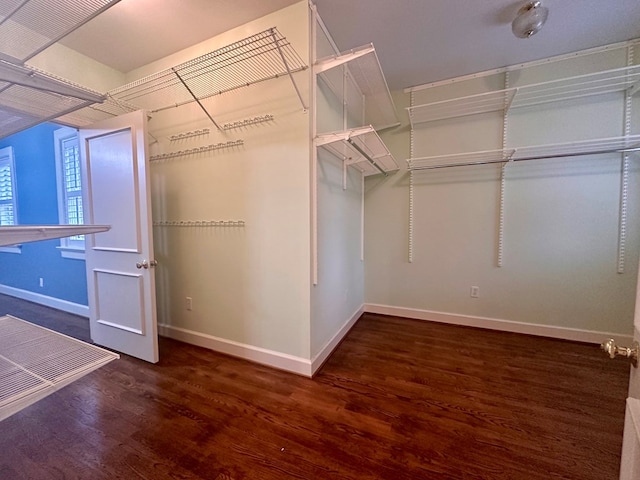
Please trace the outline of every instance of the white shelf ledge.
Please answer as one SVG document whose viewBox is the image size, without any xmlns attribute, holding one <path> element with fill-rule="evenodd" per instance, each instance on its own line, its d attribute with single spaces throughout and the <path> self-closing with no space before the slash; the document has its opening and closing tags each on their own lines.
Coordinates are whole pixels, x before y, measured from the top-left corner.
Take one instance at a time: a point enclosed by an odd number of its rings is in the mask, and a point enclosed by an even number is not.
<svg viewBox="0 0 640 480">
<path fill-rule="evenodd" d="M 98 233 L 108 231 L 111 227 L 107 225 L 18 225 L 14 226 L 0 226 L 0 246 L 9 246 L 23 243 L 60 238 L 71 236 Z"/>
<path fill-rule="evenodd" d="M 339 99 L 343 98 L 343 89 L 342 76 L 336 80 L 336 76 L 328 73 L 334 68 L 345 65 L 349 73 L 348 78 L 352 81 L 353 85 L 364 98 L 364 123 L 371 125 L 378 130 L 398 125 L 399 121 L 392 98 L 373 45 L 369 44 L 337 55 L 318 60 L 314 67 L 315 73 L 320 76 Z M 347 106 L 349 110 L 349 118 L 358 119 L 362 117 L 361 101 L 354 102 L 347 99 Z M 347 86 L 347 92 L 352 91 Z"/>
<path fill-rule="evenodd" d="M 499 111 L 507 111 L 511 109 L 616 92 L 627 92 L 632 95 L 640 91 L 640 65 L 627 67 L 545 82 L 507 89 L 425 104 L 407 108 L 412 126 L 427 122 L 469 115 Z"/>
<path fill-rule="evenodd" d="M 372 126 L 319 135 L 315 138 L 316 147 L 321 147 L 343 161 L 345 165 L 354 167 L 361 171 L 365 176 L 380 174 L 386 175 L 392 171 L 398 170 L 398 164 Z"/>
<path fill-rule="evenodd" d="M 529 146 L 506 149 L 492 150 L 407 159 L 409 171 L 415 171 L 464 166 L 503 163 L 532 160 L 581 156 L 613 153 L 634 152 L 640 152 L 640 135 L 624 137 L 617 137 L 602 139 L 536 146 Z"/>
</svg>

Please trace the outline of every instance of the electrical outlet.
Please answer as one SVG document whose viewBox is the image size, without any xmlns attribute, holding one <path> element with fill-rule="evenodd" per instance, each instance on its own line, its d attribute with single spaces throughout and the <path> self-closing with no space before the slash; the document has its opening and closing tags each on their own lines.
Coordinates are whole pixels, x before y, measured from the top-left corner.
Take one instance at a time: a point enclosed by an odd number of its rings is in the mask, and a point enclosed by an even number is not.
<svg viewBox="0 0 640 480">
<path fill-rule="evenodd" d="M 471 298 L 478 298 L 479 296 L 479 287 L 477 286 L 471 286 L 470 289 L 470 294 Z"/>
<path fill-rule="evenodd" d="M 191 311 L 193 307 L 193 302 L 192 297 L 186 297 L 185 302 L 185 306 L 186 310 Z"/>
<path fill-rule="evenodd" d="M 39 287 L 43 287 L 44 285 L 44 281 L 42 277 L 40 277 L 39 280 Z"/>
</svg>

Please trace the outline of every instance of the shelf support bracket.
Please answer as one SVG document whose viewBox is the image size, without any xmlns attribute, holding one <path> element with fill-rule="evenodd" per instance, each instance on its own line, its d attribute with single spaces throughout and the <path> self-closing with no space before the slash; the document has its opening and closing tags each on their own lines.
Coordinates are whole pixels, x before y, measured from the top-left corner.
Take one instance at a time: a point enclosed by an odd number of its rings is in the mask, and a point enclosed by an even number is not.
<svg viewBox="0 0 640 480">
<path fill-rule="evenodd" d="M 618 246 L 617 273 L 622 275 L 625 271 L 625 266 L 627 231 L 628 201 L 629 181 L 629 159 L 628 152 L 623 152 L 622 156 L 621 173 L 621 181 L 619 207 Z M 630 135 L 631 131 L 632 97 L 640 87 L 640 81 L 634 84 L 625 92 L 624 117 L 624 132 L 625 137 Z M 634 51 L 633 46 L 629 46 L 627 52 L 627 65 L 629 66 L 633 64 Z"/>
<path fill-rule="evenodd" d="M 347 186 L 348 168 L 348 164 L 345 162 L 343 162 L 343 183 L 342 187 L 345 192 L 347 190 Z"/>
<path fill-rule="evenodd" d="M 619 206 L 618 246 L 617 273 L 622 275 L 625 271 L 625 263 L 627 228 L 628 206 L 629 174 L 629 160 L 628 155 L 624 154 L 622 155 L 621 178 L 621 182 Z"/>
<path fill-rule="evenodd" d="M 506 179 L 506 167 L 507 163 L 503 163 L 501 166 L 500 177 L 499 204 L 499 214 L 498 237 L 497 264 L 498 268 L 503 266 L 504 247 L 504 237 L 505 215 L 505 201 Z"/>
<path fill-rule="evenodd" d="M 375 52 L 374 45 L 370 44 L 358 49 L 353 49 L 346 53 L 339 55 L 319 60 L 314 67 L 315 73 L 318 74 L 344 64 L 348 62 L 361 57 L 370 53 Z"/>
<path fill-rule="evenodd" d="M 285 67 L 288 75 L 297 95 L 305 113 L 309 110 L 305 103 L 303 99 L 299 89 L 296 83 L 294 78 L 290 67 L 283 52 L 278 40 L 275 34 L 275 30 L 271 28 L 271 34 L 273 38 L 274 43 Z"/>
<path fill-rule="evenodd" d="M 640 91 L 640 81 L 638 81 L 627 89 L 627 95 L 631 97 L 632 96 L 633 96 Z"/>
<path fill-rule="evenodd" d="M 409 170 L 409 198 L 408 239 L 408 263 L 413 263 L 413 248 L 414 226 L 414 174 L 413 170 Z"/>
<path fill-rule="evenodd" d="M 188 85 L 183 79 L 175 68 L 171 69 L 195 101 L 200 107 L 215 126 L 218 130 L 222 130 L 221 128 L 209 113 L 202 103 L 193 92 Z"/>
<path fill-rule="evenodd" d="M 386 177 L 389 174 L 379 166 L 376 161 L 363 150 L 349 137 L 346 141 L 359 153 L 373 166 L 381 173 Z"/>
<path fill-rule="evenodd" d="M 518 88 L 515 88 L 511 93 L 508 98 L 505 104 L 504 114 L 506 115 L 510 109 L 513 102 L 515 98 L 518 93 Z"/>
</svg>

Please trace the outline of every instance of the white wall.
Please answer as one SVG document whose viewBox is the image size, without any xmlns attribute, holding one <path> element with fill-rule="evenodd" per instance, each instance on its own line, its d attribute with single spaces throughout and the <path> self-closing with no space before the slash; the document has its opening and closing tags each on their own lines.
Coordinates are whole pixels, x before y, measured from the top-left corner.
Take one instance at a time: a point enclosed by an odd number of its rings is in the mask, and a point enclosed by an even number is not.
<svg viewBox="0 0 640 480">
<path fill-rule="evenodd" d="M 152 115 L 148 125 L 152 135 L 151 154 L 155 155 L 240 139 L 244 140 L 244 146 L 155 162 L 151 165 L 153 213 L 155 221 L 245 220 L 245 227 L 154 227 L 157 260 L 157 291 L 159 322 L 164 333 L 221 350 L 259 360 L 275 355 L 299 363 L 310 358 L 309 150 L 309 113 L 305 112 L 288 77 L 282 77 L 205 100 L 205 106 L 220 125 L 260 115 L 274 114 L 274 121 L 227 131 L 218 131 L 196 104 L 166 110 Z M 288 39 L 308 65 L 308 8 L 306 2 L 301 2 L 128 74 L 130 81 L 222 47 L 274 26 Z M 210 127 L 210 133 L 178 142 L 169 140 L 168 135 Z M 308 103 L 308 70 L 294 75 Z M 186 311 L 185 297 L 193 298 L 193 310 Z"/>
<path fill-rule="evenodd" d="M 492 319 L 519 323 L 504 328 L 576 338 L 573 331 L 602 332 L 631 335 L 640 238 L 640 186 L 637 163 L 633 160 L 630 187 L 625 273 L 617 274 L 618 210 L 620 191 L 620 155 L 525 162 L 507 166 L 504 265 L 497 267 L 499 166 L 461 167 L 415 173 L 413 263 L 408 262 L 409 175 L 405 168 L 387 180 L 371 179 L 366 182 L 366 303 L 391 306 L 418 317 L 474 323 L 471 319 L 489 320 L 488 325 L 501 326 Z M 623 95 L 617 94 L 514 110 L 507 115 L 507 146 L 544 144 L 622 135 Z M 438 121 L 416 127 L 413 139 L 413 157 L 502 148 L 503 126 L 501 113 L 485 114 Z M 510 87 L 625 65 L 626 49 L 559 62 L 510 73 Z M 414 92 L 414 105 L 502 88 L 505 78 L 502 74 Z M 402 126 L 381 135 L 398 160 L 411 157 L 410 125 L 405 114 Z M 398 91 L 394 95 L 398 109 L 410 106 L 410 95 Z M 470 297 L 470 286 L 480 287 L 480 296 L 476 299 Z M 521 324 L 533 325 L 533 329 L 522 328 Z"/>
<path fill-rule="evenodd" d="M 362 260 L 362 174 L 352 166 L 347 169 L 346 190 L 343 184 L 343 170 L 342 161 L 320 147 L 317 152 L 317 284 L 311 287 L 311 353 L 314 360 L 314 369 L 318 368 L 361 314 L 364 300 L 364 264 Z M 316 122 L 317 134 L 343 130 L 347 122 L 343 116 L 343 94 L 336 95 L 327 87 L 322 78 L 318 76 L 316 94 Z M 323 30 L 319 26 L 316 30 L 316 57 L 321 58 L 338 53 Z M 343 67 L 337 67 L 327 73 L 336 79 L 336 85 L 340 85 L 344 72 Z M 358 126 L 362 125 L 363 119 L 359 119 Z"/>
<path fill-rule="evenodd" d="M 99 92 L 103 93 L 125 84 L 125 73 L 119 71 L 105 65 L 60 44 L 54 44 L 26 63 L 29 65 L 58 76 Z"/>
<path fill-rule="evenodd" d="M 319 153 L 318 172 L 318 284 L 312 288 L 311 343 L 312 358 L 322 353 L 324 348 L 335 336 L 344 333 L 341 329 L 350 327 L 360 315 L 364 300 L 364 263 L 361 259 L 361 237 L 362 185 L 361 174 L 353 168 L 347 169 L 347 188 L 343 191 L 343 174 L 342 161 L 323 151 Z"/>
<path fill-rule="evenodd" d="M 310 167 L 316 149 L 311 145 L 312 121 L 317 119 L 319 132 L 343 129 L 342 98 L 337 98 L 319 83 L 317 109 L 305 112 L 287 76 L 204 100 L 204 105 L 219 125 L 266 114 L 274 115 L 273 121 L 220 133 L 195 103 L 151 113 L 149 121 L 149 148 L 151 156 L 241 139 L 244 146 L 151 162 L 153 216 L 155 221 L 244 220 L 244 227 L 154 227 L 157 287 L 158 320 L 162 334 L 308 375 L 318 368 L 360 314 L 364 300 L 364 264 L 362 260 L 362 178 L 360 172 L 350 167 L 347 174 L 347 190 L 343 189 L 343 163 L 325 152 L 319 155 L 317 173 L 317 246 L 318 284 L 312 285 L 311 258 L 312 217 L 311 195 L 312 181 Z M 100 91 L 107 91 L 215 50 L 274 26 L 289 40 L 298 54 L 310 65 L 310 10 L 306 0 L 125 74 L 110 69 L 59 45 L 33 60 L 34 65 Z M 306 105 L 311 106 L 312 73 L 310 69 L 294 74 Z M 335 53 L 328 38 L 320 33 L 316 51 L 319 57 Z M 179 141 L 170 141 L 168 136 L 209 127 L 210 133 Z M 192 298 L 193 310 L 186 310 L 186 296 Z M 362 124 L 356 119 L 348 118 L 350 126 Z M 344 75 L 341 67 L 334 73 Z"/>
</svg>

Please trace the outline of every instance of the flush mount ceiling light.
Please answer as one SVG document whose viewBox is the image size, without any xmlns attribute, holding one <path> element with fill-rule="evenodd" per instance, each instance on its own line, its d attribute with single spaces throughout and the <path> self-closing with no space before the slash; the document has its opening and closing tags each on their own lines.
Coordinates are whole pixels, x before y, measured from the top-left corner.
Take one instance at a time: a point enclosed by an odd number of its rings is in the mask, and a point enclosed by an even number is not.
<svg viewBox="0 0 640 480">
<path fill-rule="evenodd" d="M 512 30 L 515 36 L 519 38 L 528 38 L 537 33 L 542 27 L 546 21 L 548 16 L 548 8 L 542 6 L 540 1 L 531 1 L 524 5 L 519 11 L 512 23 Z"/>
</svg>

